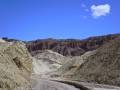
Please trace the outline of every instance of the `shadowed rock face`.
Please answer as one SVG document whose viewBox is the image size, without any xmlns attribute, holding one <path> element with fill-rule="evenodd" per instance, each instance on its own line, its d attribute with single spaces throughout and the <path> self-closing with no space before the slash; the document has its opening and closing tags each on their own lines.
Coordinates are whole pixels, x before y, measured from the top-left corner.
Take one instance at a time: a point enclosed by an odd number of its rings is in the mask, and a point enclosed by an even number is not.
<svg viewBox="0 0 120 90">
<path fill-rule="evenodd" d="M 29 89 L 25 89 L 23 88 L 28 88 L 30 84 L 30 77 L 32 70 L 32 62 L 31 57 L 24 44 L 19 42 L 1 42 L 0 45 L 0 89 L 3 90 L 27 90 Z"/>
<path fill-rule="evenodd" d="M 87 51 L 93 50 L 98 48 L 105 43 L 111 41 L 109 40 L 114 40 L 114 39 L 119 37 L 120 35 L 120 34 L 112 34 L 114 35 L 99 36 L 95 37 L 91 37 L 87 39 L 82 40 L 70 39 L 63 40 L 49 39 L 45 39 L 41 40 L 31 41 L 27 43 L 27 47 L 30 52 L 39 50 L 43 50 L 48 49 L 59 53 L 65 56 L 78 56 L 83 54 Z"/>
</svg>

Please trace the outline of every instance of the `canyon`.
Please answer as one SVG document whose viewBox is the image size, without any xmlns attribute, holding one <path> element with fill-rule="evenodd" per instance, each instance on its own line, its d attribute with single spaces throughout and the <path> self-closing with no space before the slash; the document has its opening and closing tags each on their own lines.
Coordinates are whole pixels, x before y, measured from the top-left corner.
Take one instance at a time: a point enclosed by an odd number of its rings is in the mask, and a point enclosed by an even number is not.
<svg viewBox="0 0 120 90">
<path fill-rule="evenodd" d="M 120 90 L 120 67 L 119 69 L 120 63 L 120 34 L 112 34 L 108 35 L 92 37 L 85 39 L 81 40 L 75 39 L 42 39 L 31 41 L 24 41 L 6 38 L 4 38 L 0 39 L 0 74 L 1 72 L 0 79 L 0 89 L 3 90 Z"/>
</svg>

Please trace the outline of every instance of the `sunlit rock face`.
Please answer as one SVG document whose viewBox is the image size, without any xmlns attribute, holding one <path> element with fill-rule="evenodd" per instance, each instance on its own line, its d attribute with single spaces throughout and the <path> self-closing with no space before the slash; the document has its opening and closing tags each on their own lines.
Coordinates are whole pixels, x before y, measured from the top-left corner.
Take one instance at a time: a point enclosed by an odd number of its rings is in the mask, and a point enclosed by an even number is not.
<svg viewBox="0 0 120 90">
<path fill-rule="evenodd" d="M 5 43 L 6 41 L 0 38 L 0 43 Z"/>
<path fill-rule="evenodd" d="M 6 42 L 2 40 L 0 40 L 0 89 L 3 90 L 27 90 L 29 88 L 30 84 L 30 78 L 32 70 L 32 61 L 31 56 L 28 51 L 24 44 L 21 42 L 7 42 L 6 40 Z"/>
<path fill-rule="evenodd" d="M 42 77 L 46 75 L 50 74 L 50 73 L 55 71 L 59 68 L 66 62 L 70 59 L 58 53 L 54 52 L 50 50 L 44 50 L 42 51 L 32 52 L 33 60 L 33 74 L 36 74 L 41 76 Z"/>
</svg>

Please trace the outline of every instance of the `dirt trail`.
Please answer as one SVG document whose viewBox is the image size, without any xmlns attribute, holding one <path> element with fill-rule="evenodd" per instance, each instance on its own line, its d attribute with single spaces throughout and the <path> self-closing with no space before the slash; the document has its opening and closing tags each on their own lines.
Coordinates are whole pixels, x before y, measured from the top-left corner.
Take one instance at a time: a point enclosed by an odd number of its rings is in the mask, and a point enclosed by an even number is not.
<svg viewBox="0 0 120 90">
<path fill-rule="evenodd" d="M 41 76 L 37 75 L 33 75 L 32 78 L 32 90 L 120 90 L 120 88 L 115 86 L 106 85 L 98 84 L 91 83 L 81 82 L 70 81 L 53 79 L 47 78 L 41 78 Z"/>
<path fill-rule="evenodd" d="M 34 81 L 32 85 L 32 90 L 81 90 L 77 88 L 76 88 L 73 86 L 62 83 L 48 80 L 42 79 L 38 79 L 34 80 Z"/>
</svg>

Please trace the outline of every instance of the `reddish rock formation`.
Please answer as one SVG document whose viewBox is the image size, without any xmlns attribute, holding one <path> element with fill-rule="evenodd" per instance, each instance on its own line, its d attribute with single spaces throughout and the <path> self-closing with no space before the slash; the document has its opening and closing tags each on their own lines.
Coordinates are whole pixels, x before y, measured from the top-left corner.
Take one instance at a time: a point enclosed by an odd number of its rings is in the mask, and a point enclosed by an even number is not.
<svg viewBox="0 0 120 90">
<path fill-rule="evenodd" d="M 42 39 L 28 42 L 27 45 L 27 47 L 30 52 L 39 50 L 43 50 L 47 49 L 52 50 L 61 54 L 65 56 L 76 56 L 81 55 L 87 51 L 93 50 L 99 47 L 105 43 L 111 41 L 109 40 L 114 40 L 114 39 L 119 37 L 120 35 L 120 34 L 112 34 L 108 35 L 102 36 L 91 37 L 83 40 L 71 39 L 64 39 L 66 40 L 60 39 L 61 40 L 53 39 Z"/>
<path fill-rule="evenodd" d="M 109 34 L 111 35 L 100 36 L 92 37 L 85 39 L 81 40 L 75 39 L 41 39 L 33 41 L 25 42 L 27 47 L 30 52 L 34 52 L 33 51 L 37 52 L 39 50 L 43 50 L 48 49 L 59 53 L 65 56 L 78 56 L 83 54 L 87 51 L 94 50 L 98 48 L 105 43 L 111 41 L 109 40 L 114 40 L 116 38 L 120 37 L 120 34 Z M 2 39 L 9 42 L 10 41 L 19 41 L 19 40 L 4 38 Z"/>
</svg>

